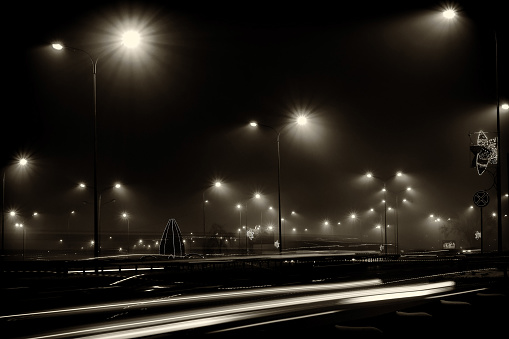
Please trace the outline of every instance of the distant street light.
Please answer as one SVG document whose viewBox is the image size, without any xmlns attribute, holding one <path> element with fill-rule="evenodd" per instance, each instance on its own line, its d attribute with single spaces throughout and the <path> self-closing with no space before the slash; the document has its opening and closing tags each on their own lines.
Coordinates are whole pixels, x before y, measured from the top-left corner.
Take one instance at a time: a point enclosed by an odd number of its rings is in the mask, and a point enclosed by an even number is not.
<svg viewBox="0 0 509 339">
<path fill-rule="evenodd" d="M 93 176 L 94 198 L 94 257 L 98 257 L 100 255 L 99 230 L 99 209 L 97 181 L 97 154 L 98 150 L 97 131 L 97 68 L 98 56 L 94 59 L 90 53 L 82 49 L 72 47 L 58 43 L 55 43 L 51 45 L 56 50 L 68 49 L 74 52 L 79 52 L 85 54 L 90 60 L 92 65 L 93 85 L 93 117 L 94 121 L 93 138 L 94 142 L 93 155 Z M 133 31 L 129 31 L 123 35 L 123 45 L 129 48 L 133 48 L 138 44 L 140 39 L 138 34 Z"/>
<path fill-rule="evenodd" d="M 129 216 L 128 214 L 124 212 L 122 215 L 123 218 L 127 220 L 127 245 L 126 250 L 127 248 L 127 254 L 129 254 L 129 243 L 130 245 L 129 239 L 130 231 L 129 220 Z"/>
<path fill-rule="evenodd" d="M 244 205 L 240 204 L 240 203 L 236 205 L 237 209 L 239 209 L 240 222 L 241 224 L 241 213 L 242 207 L 245 207 L 245 225 L 241 228 L 245 228 L 246 232 L 245 241 L 246 239 L 246 254 L 248 254 L 249 253 L 248 248 L 248 230 L 249 232 L 248 225 L 247 215 L 248 209 L 248 202 L 253 199 L 260 199 L 261 197 L 262 196 L 258 193 L 254 193 L 253 196 L 245 201 Z"/>
<path fill-rule="evenodd" d="M 102 200 L 102 194 L 111 189 L 119 189 L 123 186 L 119 183 L 115 183 L 114 185 L 108 186 L 104 188 L 99 192 L 97 208 L 97 220 L 98 226 L 100 223 L 101 207 L 104 205 L 111 203 L 115 203 L 117 199 L 112 199 L 103 203 Z M 79 186 L 80 190 L 82 188 L 87 188 L 87 187 L 84 183 L 80 183 Z M 84 201 L 84 203 L 88 204 L 89 203 Z M 95 242 L 94 240 L 94 244 L 95 246 Z"/>
<path fill-rule="evenodd" d="M 260 124 L 254 121 L 250 122 L 251 127 L 263 126 L 268 128 L 275 132 L 277 136 L 277 149 L 278 171 L 277 175 L 278 183 L 278 216 L 279 238 L 279 251 L 281 255 L 283 248 L 282 234 L 281 223 L 281 201 L 280 178 L 281 174 L 280 147 L 280 136 L 282 128 L 279 131 L 273 127 L 268 125 Z M 307 122 L 307 118 L 302 115 L 297 117 L 296 121 L 298 125 L 305 125 Z M 283 128 L 287 126 L 286 124 Z"/>
<path fill-rule="evenodd" d="M 4 244 L 5 214 L 6 213 L 5 208 L 5 188 L 6 174 L 5 169 L 3 173 L 2 184 L 2 215 L 1 217 L 2 227 L 1 254 L 1 255 L 3 259 L 4 251 Z M 26 166 L 28 164 L 28 160 L 23 157 L 18 160 L 18 165 L 22 167 Z M 13 210 L 9 213 L 13 216 Z"/>
<path fill-rule="evenodd" d="M 371 173 L 366 173 L 366 177 L 370 178 L 374 178 L 381 181 L 383 183 L 384 201 L 383 199 L 384 205 L 384 251 L 386 256 L 387 254 L 387 212 L 386 185 L 386 181 L 387 181 L 392 178 L 402 176 L 402 172 L 397 172 L 396 174 L 385 179 L 375 176 Z"/>
<path fill-rule="evenodd" d="M 15 227 L 18 228 L 22 229 L 22 255 L 24 261 L 25 259 L 25 228 L 27 227 L 24 227 L 23 223 L 17 223 L 16 222 Z"/>
<path fill-rule="evenodd" d="M 202 193 L 202 202 L 203 220 L 203 232 L 204 242 L 205 240 L 206 232 L 205 213 L 205 204 L 209 201 L 205 199 L 205 191 L 209 188 L 215 187 L 218 188 L 222 186 L 222 185 L 221 181 L 217 180 L 213 183 L 213 185 L 206 188 Z"/>
<path fill-rule="evenodd" d="M 399 214 L 399 195 L 404 192 L 410 191 L 413 189 L 410 187 L 406 187 L 408 188 L 396 192 L 396 252 L 398 255 L 399 251 L 399 222 L 398 218 Z M 403 202 L 407 201 L 405 200 L 407 199 L 403 199 Z"/>
</svg>

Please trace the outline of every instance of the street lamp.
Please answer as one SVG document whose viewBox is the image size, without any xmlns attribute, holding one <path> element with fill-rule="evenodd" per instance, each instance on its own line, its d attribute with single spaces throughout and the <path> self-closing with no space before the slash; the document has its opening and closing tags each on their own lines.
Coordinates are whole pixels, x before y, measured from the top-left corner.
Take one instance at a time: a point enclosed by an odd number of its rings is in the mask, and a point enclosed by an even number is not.
<svg viewBox="0 0 509 339">
<path fill-rule="evenodd" d="M 93 176 L 94 198 L 94 257 L 98 257 L 100 253 L 99 234 L 99 208 L 97 182 L 97 154 L 98 150 L 97 129 L 97 67 L 98 57 L 93 58 L 91 54 L 82 49 L 72 47 L 58 43 L 55 43 L 51 46 L 56 50 L 68 49 L 74 52 L 79 52 L 84 54 L 88 57 L 92 64 L 93 86 L 93 117 L 94 121 L 93 136 L 94 143 L 93 152 Z M 138 45 L 140 39 L 139 34 L 133 31 L 128 31 L 123 36 L 122 44 L 128 48 L 132 48 Z"/>
<path fill-rule="evenodd" d="M 5 214 L 5 184 L 6 176 L 5 169 L 3 173 L 2 184 L 2 214 L 1 218 L 2 226 L 1 254 L 3 259 L 4 249 L 4 242 Z M 29 161 L 25 158 L 23 157 L 19 159 L 18 164 L 19 166 L 23 167 L 27 165 Z M 11 210 L 11 214 L 12 216 L 12 212 Z"/>
<path fill-rule="evenodd" d="M 282 242 L 281 217 L 281 207 L 280 180 L 281 172 L 280 149 L 280 136 L 282 129 L 289 125 L 286 125 L 282 128 L 278 130 L 271 126 L 263 124 L 260 124 L 254 121 L 250 122 L 251 127 L 263 126 L 268 128 L 275 132 L 277 137 L 277 150 L 278 170 L 277 174 L 278 184 L 278 216 L 279 238 L 279 251 L 281 255 L 283 248 Z M 307 122 L 307 118 L 303 115 L 297 116 L 296 123 L 299 125 L 305 125 Z"/>
<path fill-rule="evenodd" d="M 23 224 L 24 223 L 16 223 L 15 226 L 17 228 L 21 228 L 22 230 L 22 255 L 24 261 L 25 259 L 25 228 Z"/>
<path fill-rule="evenodd" d="M 399 211 L 399 195 L 404 192 L 409 191 L 413 190 L 412 189 L 411 187 L 406 187 L 408 188 L 396 192 L 396 253 L 399 254 L 399 223 L 398 219 Z M 405 200 L 407 199 L 403 199 L 403 202 L 407 201 Z"/>
<path fill-rule="evenodd" d="M 496 29 L 494 29 L 495 55 L 495 77 L 496 99 L 496 107 L 497 139 L 497 151 L 496 174 L 497 207 L 497 218 L 498 248 L 498 252 L 502 253 L 503 249 L 502 234 L 502 188 L 501 184 L 502 180 L 501 175 L 502 168 L 501 163 L 501 151 L 500 153 L 501 145 L 500 116 L 500 99 L 499 92 L 498 69 L 498 42 Z M 447 19 L 453 19 L 456 13 L 454 9 L 448 9 L 442 12 L 443 16 Z M 508 104 L 504 103 L 502 107 L 504 110 L 509 108 Z"/>
<path fill-rule="evenodd" d="M 246 254 L 249 254 L 248 247 L 248 230 L 249 232 L 248 225 L 247 213 L 248 211 L 248 202 L 253 199 L 261 199 L 261 194 L 256 192 L 255 192 L 250 199 L 247 199 L 244 204 L 245 205 L 240 204 L 240 203 L 236 205 L 237 209 L 239 209 L 239 214 L 240 222 L 241 224 L 241 210 L 244 205 L 245 207 L 245 226 L 242 227 L 246 229 L 246 234 L 245 238 L 246 242 Z"/>
<path fill-rule="evenodd" d="M 208 201 L 209 200 L 205 200 L 205 189 L 202 193 L 202 201 L 203 219 L 203 234 L 204 242 L 205 240 L 206 232 L 205 213 L 205 205 Z M 222 186 L 222 185 L 221 181 L 217 180 L 218 181 L 215 181 L 213 185 L 207 188 L 214 187 L 218 188 Z M 205 245 L 205 241 L 204 243 Z"/>
<path fill-rule="evenodd" d="M 130 242 L 129 241 L 130 229 L 129 220 L 129 216 L 128 214 L 124 212 L 122 215 L 123 218 L 127 220 L 127 245 L 126 250 L 127 248 L 127 254 L 129 254 L 129 246 Z"/>
<path fill-rule="evenodd" d="M 117 199 L 112 199 L 103 203 L 102 200 L 102 194 L 111 189 L 119 189 L 123 186 L 118 182 L 110 186 L 108 186 L 104 188 L 100 191 L 98 196 L 97 211 L 97 221 L 98 225 L 100 224 L 101 208 L 104 205 L 111 203 L 115 203 Z M 82 189 L 87 188 L 86 184 L 82 183 L 79 183 L 79 188 Z M 84 201 L 85 204 L 88 204 L 88 202 Z M 98 229 L 100 229 L 99 226 Z M 95 240 L 94 243 L 95 245 Z"/>
<path fill-rule="evenodd" d="M 72 211 L 68 213 L 67 218 L 67 246 L 69 249 L 71 241 L 69 240 L 71 239 L 70 232 L 70 217 L 75 214 L 75 212 L 73 209 Z"/>
<path fill-rule="evenodd" d="M 370 178 L 374 178 L 381 181 L 383 183 L 384 201 L 383 199 L 384 205 L 384 250 L 386 257 L 387 255 L 387 206 L 386 191 L 387 193 L 386 186 L 386 181 L 387 181 L 392 178 L 402 176 L 402 172 L 397 172 L 396 174 L 390 177 L 385 179 L 375 176 L 371 173 L 366 173 L 366 177 Z"/>
</svg>

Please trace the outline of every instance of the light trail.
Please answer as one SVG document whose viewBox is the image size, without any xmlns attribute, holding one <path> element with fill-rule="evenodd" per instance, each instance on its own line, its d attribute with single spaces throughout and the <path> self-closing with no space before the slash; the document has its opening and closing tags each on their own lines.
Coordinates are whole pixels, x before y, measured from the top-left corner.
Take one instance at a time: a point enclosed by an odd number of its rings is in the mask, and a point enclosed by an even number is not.
<svg viewBox="0 0 509 339">
<path fill-rule="evenodd" d="M 254 297 L 282 294 L 303 293 L 356 288 L 379 285 L 383 282 L 379 279 L 365 280 L 341 283 L 319 284 L 295 286 L 266 288 L 258 288 L 250 290 L 235 291 L 231 290 L 219 293 L 218 292 L 184 296 L 180 295 L 164 299 L 141 300 L 128 302 L 104 304 L 93 305 L 82 307 L 65 308 L 35 312 L 6 315 L 0 316 L 0 319 L 43 316 L 60 316 L 64 314 L 79 313 L 99 311 L 108 311 L 120 308 L 122 309 L 134 307 L 162 306 L 174 303 L 179 304 L 191 302 L 205 302 L 215 300 L 238 298 L 256 296 Z"/>
<path fill-rule="evenodd" d="M 356 290 L 326 293 L 316 295 L 296 296 L 275 300 L 248 302 L 233 304 L 226 306 L 218 306 L 206 307 L 196 310 L 169 313 L 153 316 L 148 316 L 125 320 L 103 325 L 91 325 L 83 328 L 33 337 L 33 339 L 51 339 L 71 337 L 102 338 L 132 338 L 188 330 L 244 320 L 252 321 L 256 318 L 273 316 L 279 314 L 285 315 L 292 311 L 301 310 L 311 311 L 320 307 L 336 307 L 342 305 L 421 297 L 452 290 L 456 284 L 452 281 L 384 287 L 365 288 Z"/>
</svg>

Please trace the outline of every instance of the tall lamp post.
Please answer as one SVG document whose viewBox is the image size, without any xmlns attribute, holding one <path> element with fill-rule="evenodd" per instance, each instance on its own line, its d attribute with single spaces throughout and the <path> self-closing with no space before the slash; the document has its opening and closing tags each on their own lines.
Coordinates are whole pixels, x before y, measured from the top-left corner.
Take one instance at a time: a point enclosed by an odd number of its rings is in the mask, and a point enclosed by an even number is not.
<svg viewBox="0 0 509 339">
<path fill-rule="evenodd" d="M 129 216 L 128 214 L 124 212 L 122 215 L 123 218 L 127 220 L 127 244 L 126 251 L 127 249 L 127 254 L 129 254 L 129 246 L 130 242 L 129 237 L 130 233 Z"/>
<path fill-rule="evenodd" d="M 203 236 L 205 237 L 206 230 L 205 215 L 205 204 L 209 201 L 205 199 L 205 190 L 202 194 L 202 198 L 203 216 Z M 215 181 L 213 187 L 221 187 L 222 185 L 223 184 L 219 181 Z"/>
<path fill-rule="evenodd" d="M 406 189 L 401 190 L 396 193 L 396 253 L 399 254 L 399 223 L 398 219 L 399 211 L 399 195 L 404 192 L 409 191 L 413 190 L 412 189 L 411 187 L 407 187 Z M 403 201 L 406 201 L 404 198 Z"/>
<path fill-rule="evenodd" d="M 236 207 L 239 211 L 239 244 L 239 250 L 240 248 L 240 241 L 241 243 L 240 234 L 242 227 L 242 206 L 241 204 L 237 204 Z M 247 249 L 247 234 L 246 236 L 246 251 Z"/>
<path fill-rule="evenodd" d="M 205 206 L 208 201 L 208 200 L 205 199 L 205 191 L 203 191 L 202 194 L 202 202 L 203 222 L 203 250 L 205 253 L 206 249 L 206 243 L 207 245 L 206 238 L 206 227 L 205 210 Z M 207 188 L 214 187 L 218 188 L 222 186 L 222 185 L 221 181 L 217 180 L 218 181 L 215 181 L 213 185 Z"/>
<path fill-rule="evenodd" d="M 22 230 L 22 257 L 24 261 L 25 259 L 25 228 L 23 223 L 17 223 L 16 222 L 15 227 L 23 229 Z"/>
<path fill-rule="evenodd" d="M 501 162 L 501 156 L 500 148 L 501 142 L 500 119 L 500 101 L 499 92 L 498 69 L 498 42 L 496 29 L 494 29 L 495 55 L 495 75 L 496 107 L 497 139 L 497 152 L 496 175 L 497 206 L 497 215 L 498 251 L 500 254 L 503 250 L 502 233 L 502 189 L 501 180 L 502 182 L 501 173 L 502 169 Z M 453 9 L 448 9 L 442 12 L 443 16 L 447 19 L 453 19 L 456 15 L 456 11 Z M 507 105 L 505 103 L 502 108 L 506 109 Z"/>
<path fill-rule="evenodd" d="M 278 216 L 279 238 L 279 251 L 281 255 L 283 249 L 281 219 L 281 196 L 280 191 L 281 193 L 280 186 L 281 169 L 280 150 L 280 135 L 282 129 L 278 130 L 271 126 L 263 124 L 258 123 L 253 121 L 254 122 L 250 122 L 250 126 L 253 127 L 261 126 L 266 127 L 270 129 L 276 133 L 277 139 L 276 138 L 277 144 L 277 151 L 278 169 L 277 173 L 278 189 Z M 299 116 L 297 119 L 297 123 L 300 125 L 305 125 L 307 122 L 307 118 L 304 116 Z"/>
<path fill-rule="evenodd" d="M 56 50 L 68 49 L 74 52 L 80 52 L 84 54 L 88 57 L 92 64 L 93 86 L 93 117 L 94 121 L 93 136 L 94 143 L 93 152 L 93 179 L 94 201 L 94 257 L 98 257 L 100 255 L 99 232 L 99 204 L 98 199 L 97 176 L 97 151 L 98 147 L 97 136 L 97 66 L 98 58 L 93 58 L 91 54 L 82 49 L 68 46 L 59 43 L 55 43 L 51 46 Z M 139 35 L 133 31 L 128 31 L 123 36 L 123 45 L 129 48 L 132 48 L 138 45 L 139 41 Z"/>
<path fill-rule="evenodd" d="M 369 178 L 374 178 L 381 181 L 383 183 L 384 201 L 384 250 L 386 257 L 387 255 L 387 206 L 386 191 L 387 193 L 386 185 L 386 181 L 387 181 L 392 178 L 398 176 L 402 176 L 402 172 L 397 172 L 396 174 L 390 177 L 385 179 L 375 176 L 371 173 L 367 173 L 366 176 Z"/>
<path fill-rule="evenodd" d="M 4 251 L 4 240 L 5 230 L 4 232 L 5 226 L 5 188 L 6 174 L 4 169 L 2 180 L 2 213 L 1 218 L 2 228 L 1 233 L 2 231 L 1 250 L 1 254 L 3 259 Z M 19 159 L 18 164 L 20 166 L 25 166 L 28 164 L 28 160 L 26 158 L 23 158 Z"/>
</svg>

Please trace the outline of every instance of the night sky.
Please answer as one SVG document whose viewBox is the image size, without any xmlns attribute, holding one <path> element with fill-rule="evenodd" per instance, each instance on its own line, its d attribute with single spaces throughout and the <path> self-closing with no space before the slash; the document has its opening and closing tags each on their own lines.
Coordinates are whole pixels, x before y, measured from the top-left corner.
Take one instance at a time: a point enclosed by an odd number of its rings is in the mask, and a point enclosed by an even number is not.
<svg viewBox="0 0 509 339">
<path fill-rule="evenodd" d="M 496 195 L 490 170 L 480 177 L 471 165 L 473 156 L 469 148 L 480 130 L 495 138 L 496 122 L 495 30 L 498 38 L 498 65 L 500 104 L 509 102 L 507 18 L 500 1 L 442 3 L 435 1 L 361 1 L 355 5 L 311 3 L 240 2 L 191 5 L 161 1 L 47 2 L 11 4 L 4 12 L 4 34 L 9 37 L 2 57 L 4 61 L 1 166 L 5 173 L 5 210 L 16 209 L 26 225 L 31 247 L 54 249 L 68 229 L 86 242 L 93 238 L 93 97 L 92 64 L 84 53 L 51 49 L 53 41 L 84 50 L 97 59 L 98 186 L 102 194 L 101 237 L 122 236 L 127 226 L 120 213 L 128 212 L 132 238 L 159 238 L 169 218 L 175 218 L 183 233 L 203 233 L 203 196 L 210 201 L 205 206 L 205 230 L 236 234 L 241 225 L 277 224 L 277 199 L 277 134 L 269 128 L 248 126 L 252 119 L 280 131 L 281 177 L 281 209 L 286 231 L 342 237 L 360 236 L 363 242 L 380 239 L 373 227 L 383 214 L 383 181 L 364 177 L 368 170 L 385 181 L 389 191 L 388 206 L 396 207 L 395 193 L 411 186 L 413 191 L 397 195 L 409 201 L 398 205 L 399 240 L 404 248 L 432 248 L 439 240 L 454 239 L 463 247 L 478 246 L 473 233 L 480 228 L 480 208 L 469 209 L 475 191 L 488 190 L 492 201 L 484 210 L 485 248 L 496 249 Z M 503 195 L 507 193 L 508 181 L 509 112 L 501 110 Z M 142 41 L 137 49 L 127 50 L 120 44 L 119 35 L 129 29 L 139 30 Z M 19 247 L 19 233 L 14 227 L 14 220 L 6 215 L 5 240 L 7 248 Z M 448 4 L 460 10 L 455 19 L 448 21 L 440 13 Z M 15 162 L 18 155 L 28 156 L 30 166 L 19 171 Z M 300 127 L 293 122 L 297 115 L 307 115 L 308 124 Z M 388 224 L 395 224 L 395 212 L 388 212 Z M 120 190 L 108 189 L 116 181 L 123 185 Z M 439 236 L 438 227 L 449 227 L 448 233 Z M 211 187 L 216 179 L 222 180 L 222 188 Z M 438 222 L 431 221 L 430 214 L 447 221 Z M 505 196 L 502 209 L 507 215 L 508 203 Z M 348 218 L 351 212 L 359 215 L 355 222 Z M 252 199 L 254 192 L 263 194 L 260 200 Z M 403 177 L 393 177 L 397 170 L 403 172 Z M 76 188 L 83 181 L 89 188 Z M 509 247 L 508 232 L 503 243 Z M 235 206 L 245 204 L 241 213 Z"/>
</svg>

